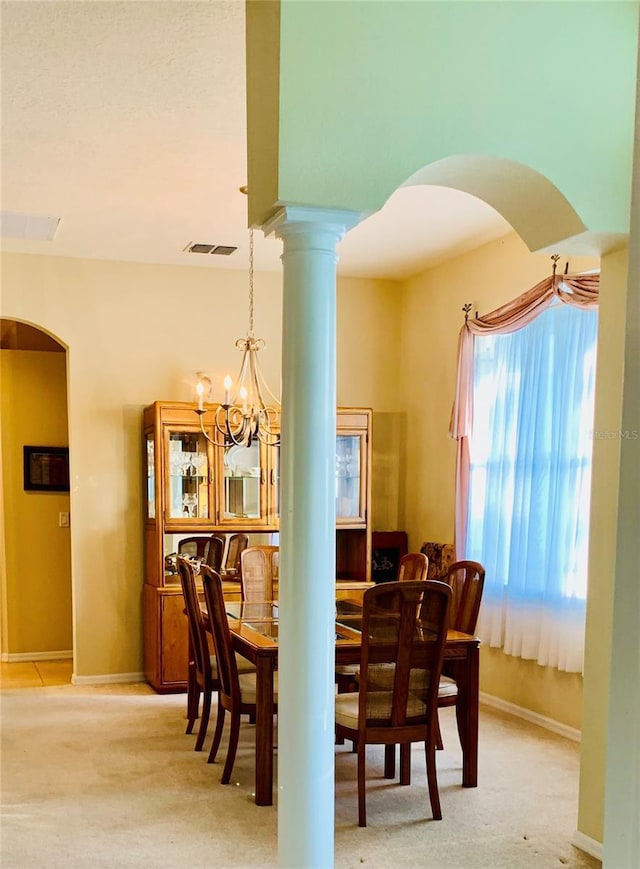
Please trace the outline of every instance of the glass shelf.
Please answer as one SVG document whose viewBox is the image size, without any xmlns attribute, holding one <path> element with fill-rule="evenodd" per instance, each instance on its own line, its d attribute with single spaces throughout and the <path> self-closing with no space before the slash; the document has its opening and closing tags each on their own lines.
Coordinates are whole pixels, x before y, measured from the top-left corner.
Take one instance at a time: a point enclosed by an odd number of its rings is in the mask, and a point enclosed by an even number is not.
<svg viewBox="0 0 640 869">
<path fill-rule="evenodd" d="M 169 510 L 168 519 L 201 519 L 209 517 L 209 468 L 205 437 L 200 433 L 172 431 L 169 434 L 169 473 L 168 477 L 169 491 L 168 506 Z"/>
</svg>

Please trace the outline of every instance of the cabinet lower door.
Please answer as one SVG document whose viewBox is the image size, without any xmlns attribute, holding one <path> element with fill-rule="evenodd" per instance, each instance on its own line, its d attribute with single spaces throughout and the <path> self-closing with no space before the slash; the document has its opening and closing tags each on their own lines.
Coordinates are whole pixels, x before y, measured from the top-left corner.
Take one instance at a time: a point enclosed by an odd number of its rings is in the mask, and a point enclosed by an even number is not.
<svg viewBox="0 0 640 869">
<path fill-rule="evenodd" d="M 144 654 L 145 676 L 150 685 L 160 693 L 180 692 L 186 690 L 188 665 L 188 628 L 186 616 L 184 612 L 184 599 L 180 588 L 158 588 L 145 584 L 143 596 L 144 636 Z"/>
</svg>

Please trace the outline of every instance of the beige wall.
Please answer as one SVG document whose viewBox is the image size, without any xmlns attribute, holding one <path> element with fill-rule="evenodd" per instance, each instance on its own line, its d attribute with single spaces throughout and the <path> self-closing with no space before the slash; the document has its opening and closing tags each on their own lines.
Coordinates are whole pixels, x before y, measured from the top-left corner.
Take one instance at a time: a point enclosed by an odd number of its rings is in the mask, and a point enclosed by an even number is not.
<svg viewBox="0 0 640 869">
<path fill-rule="evenodd" d="M 401 523 L 405 453 L 405 415 L 400 408 L 399 397 L 401 358 L 404 349 L 400 327 L 400 315 L 402 304 L 402 283 L 390 281 L 347 281 L 342 279 L 338 283 L 337 343 L 337 396 L 339 406 L 365 406 L 373 408 L 372 433 L 372 530 L 396 530 L 404 527 Z"/>
<path fill-rule="evenodd" d="M 3 655 L 35 653 L 70 652 L 72 645 L 70 529 L 59 527 L 59 512 L 69 512 L 69 493 L 25 491 L 23 483 L 23 445 L 66 446 L 68 442 L 66 374 L 66 353 L 2 350 L 0 354 L 2 462 L 5 562 L 6 577 L 5 592 L 6 625 L 2 639 Z"/>
<path fill-rule="evenodd" d="M 241 360 L 234 339 L 245 334 L 247 325 L 247 275 L 242 271 L 227 271 L 197 266 L 161 266 L 14 254 L 2 255 L 2 315 L 34 323 L 57 335 L 69 348 L 69 428 L 71 468 L 72 568 L 75 606 L 74 643 L 76 676 L 139 673 L 142 669 L 141 635 L 142 545 L 142 500 L 141 409 L 156 399 L 192 400 L 195 371 L 206 370 L 217 385 L 229 370 L 234 374 Z M 397 342 L 387 337 L 397 334 L 394 284 L 363 280 L 339 281 L 338 395 L 340 403 L 370 406 L 384 413 L 396 407 Z M 281 283 L 280 275 L 256 274 L 255 317 L 257 333 L 267 341 L 261 356 L 267 381 L 277 387 L 280 381 Z"/>
</svg>

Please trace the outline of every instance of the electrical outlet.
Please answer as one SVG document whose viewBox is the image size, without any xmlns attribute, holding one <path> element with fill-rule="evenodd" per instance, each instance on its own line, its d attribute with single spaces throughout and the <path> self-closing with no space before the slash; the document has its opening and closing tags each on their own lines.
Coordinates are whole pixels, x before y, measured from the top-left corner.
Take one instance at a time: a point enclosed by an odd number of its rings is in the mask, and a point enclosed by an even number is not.
<svg viewBox="0 0 640 869">
<path fill-rule="evenodd" d="M 64 528 L 70 527 L 70 512 L 59 512 L 59 527 Z"/>
</svg>

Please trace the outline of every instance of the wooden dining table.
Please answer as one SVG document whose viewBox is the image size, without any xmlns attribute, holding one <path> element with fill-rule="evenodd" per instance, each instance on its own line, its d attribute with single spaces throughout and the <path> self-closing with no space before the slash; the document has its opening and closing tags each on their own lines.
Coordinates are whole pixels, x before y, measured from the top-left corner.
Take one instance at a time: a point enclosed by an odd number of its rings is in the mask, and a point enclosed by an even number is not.
<svg viewBox="0 0 640 869">
<path fill-rule="evenodd" d="M 273 803 L 273 674 L 278 664 L 278 602 L 249 603 L 227 602 L 226 606 L 233 648 L 256 666 L 255 774 L 255 801 L 257 805 L 267 806 Z M 445 662 L 455 663 L 458 694 L 456 713 L 462 748 L 462 786 L 477 787 L 479 668 L 479 638 L 449 629 L 445 649 Z M 339 600 L 336 604 L 336 664 L 359 663 L 361 646 L 360 622 L 363 604 L 355 600 Z"/>
</svg>

